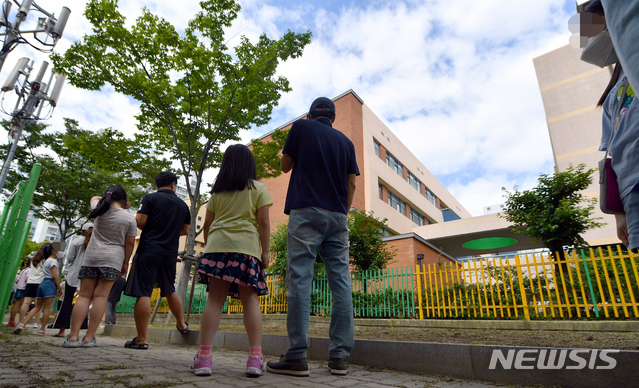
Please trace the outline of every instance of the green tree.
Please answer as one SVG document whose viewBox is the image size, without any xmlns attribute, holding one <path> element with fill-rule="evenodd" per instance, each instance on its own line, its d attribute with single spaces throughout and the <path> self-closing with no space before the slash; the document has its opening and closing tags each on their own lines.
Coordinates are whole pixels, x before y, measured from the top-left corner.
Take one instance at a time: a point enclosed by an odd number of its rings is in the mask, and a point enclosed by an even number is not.
<svg viewBox="0 0 639 388">
<path fill-rule="evenodd" d="M 311 32 L 295 33 L 289 31 L 279 40 L 271 40 L 263 33 L 255 44 L 243 36 L 232 51 L 227 47 L 225 33 L 237 17 L 241 7 L 236 0 L 205 0 L 200 2 L 201 8 L 181 34 L 166 20 L 155 15 L 145 8 L 135 22 L 129 27 L 119 10 L 117 0 L 89 0 L 84 14 L 93 27 L 92 33 L 75 42 L 63 55 L 51 55 L 56 71 L 66 74 L 70 83 L 82 89 L 97 90 L 108 84 L 118 92 L 134 98 L 140 105 L 136 143 L 145 145 L 179 164 L 180 171 L 185 177 L 191 205 L 191 225 L 196 225 L 196 218 L 199 208 L 203 173 L 208 169 L 218 166 L 221 160 L 220 146 L 228 141 L 240 140 L 239 130 L 267 124 L 273 109 L 283 92 L 290 91 L 288 79 L 275 73 L 280 62 L 301 56 L 303 48 L 310 42 Z M 181 296 L 184 301 L 190 271 L 187 265 L 180 281 Z M 186 250 L 193 253 L 197 229 L 192 227 L 187 237 Z M 115 145 L 106 142 L 103 147 L 110 150 Z M 191 187 L 191 179 L 195 179 L 195 187 Z"/>
<path fill-rule="evenodd" d="M 271 264 L 266 271 L 270 274 L 279 274 L 284 279 L 286 278 L 287 266 L 287 242 L 288 220 L 277 225 L 276 231 L 272 233 L 271 232 L 270 245 Z M 314 276 L 320 276 L 325 275 L 325 268 L 319 252 L 318 252 L 314 266 Z"/>
<path fill-rule="evenodd" d="M 372 211 L 368 213 L 357 210 L 350 211 L 348 219 L 349 227 L 349 253 L 351 265 L 359 271 L 383 269 L 387 267 L 392 261 L 396 254 L 396 250 L 389 250 L 387 246 L 382 240 L 384 236 L 381 232 L 382 228 L 389 228 L 386 223 L 387 219 L 381 219 L 375 218 Z"/>
<path fill-rule="evenodd" d="M 58 226 L 62 240 L 71 236 L 83 226 L 90 211 L 90 197 L 102 194 L 109 184 L 120 184 L 127 187 L 127 192 L 133 201 L 143 193 L 141 189 L 130 186 L 125 174 L 114 174 L 103 171 L 95 166 L 92 161 L 82 157 L 70 146 L 77 137 L 87 136 L 90 132 L 80 128 L 77 121 L 65 118 L 65 132 L 46 132 L 46 126 L 39 124 L 30 126 L 24 146 L 18 148 L 16 155 L 17 169 L 12 172 L 9 182 L 14 185 L 20 180 L 27 178 L 34 163 L 43 165 L 32 203 L 34 216 L 54 223 Z M 4 122 L 3 129 L 8 130 L 9 122 Z"/>
<path fill-rule="evenodd" d="M 555 259 L 559 253 L 564 257 L 564 247 L 581 247 L 589 245 L 580 235 L 588 230 L 605 225 L 597 221 L 602 218 L 592 218 L 596 198 L 587 199 L 580 193 L 592 183 L 593 169 L 585 170 L 585 164 L 580 164 L 576 169 L 571 164 L 566 171 L 557 173 L 553 175 L 541 174 L 538 180 L 538 185 L 534 189 L 519 192 L 516 186 L 512 193 L 504 188 L 506 200 L 503 217 L 513 224 L 511 228 L 514 232 L 526 235 L 534 241 L 541 241 L 550 251 Z M 565 274 L 567 269 L 564 265 L 563 269 Z"/>
<path fill-rule="evenodd" d="M 27 258 L 33 253 L 34 253 L 39 249 L 42 244 L 43 243 L 37 243 L 31 240 L 27 240 L 21 256 L 22 260 L 26 259 Z M 21 268 L 23 268 L 22 264 L 21 263 Z"/>
<path fill-rule="evenodd" d="M 258 177 L 275 177 L 281 175 L 281 167 L 280 160 L 281 156 L 280 152 L 284 147 L 289 131 L 288 129 L 286 130 L 277 130 L 270 134 L 270 141 L 264 141 L 257 139 L 252 140 L 251 148 L 256 161 L 257 173 Z"/>
<path fill-rule="evenodd" d="M 396 254 L 396 250 L 390 250 L 382 240 L 383 236 L 381 229 L 387 227 L 386 219 L 375 219 L 373 212 L 366 213 L 358 210 L 353 210 L 348 214 L 349 236 L 349 254 L 351 266 L 357 271 L 383 269 L 391 263 Z M 276 231 L 271 234 L 270 251 L 274 262 L 267 270 L 272 274 L 280 274 L 285 278 L 287 263 L 287 240 L 288 222 L 282 222 L 277 227 Z M 325 274 L 325 268 L 319 251 L 315 263 L 315 276 L 321 276 Z"/>
</svg>

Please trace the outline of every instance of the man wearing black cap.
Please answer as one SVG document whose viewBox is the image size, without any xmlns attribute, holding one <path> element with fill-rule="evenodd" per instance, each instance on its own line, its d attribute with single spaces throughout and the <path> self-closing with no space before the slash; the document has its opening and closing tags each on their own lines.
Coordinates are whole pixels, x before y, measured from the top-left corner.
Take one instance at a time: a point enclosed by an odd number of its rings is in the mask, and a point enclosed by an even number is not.
<svg viewBox="0 0 639 388">
<path fill-rule="evenodd" d="M 347 213 L 351 207 L 356 186 L 356 177 L 359 173 L 353 144 L 345 135 L 332 127 L 335 117 L 335 105 L 329 98 L 319 97 L 312 104 L 306 119 L 294 123 L 288 135 L 281 160 L 282 172 L 287 173 L 292 170 L 285 206 L 285 213 L 289 215 L 287 242 L 288 248 L 287 280 L 288 294 L 287 328 L 290 344 L 284 355 L 278 362 L 268 362 L 267 370 L 274 373 L 302 376 L 309 376 L 307 361 L 310 298 L 314 263 L 319 252 L 325 265 L 333 300 L 329 333 L 332 343 L 329 349 L 329 368 L 332 374 L 347 375 L 348 365 L 344 359 L 350 355 L 354 341 L 354 330 L 351 281 L 349 269 L 349 251 Z"/>
</svg>

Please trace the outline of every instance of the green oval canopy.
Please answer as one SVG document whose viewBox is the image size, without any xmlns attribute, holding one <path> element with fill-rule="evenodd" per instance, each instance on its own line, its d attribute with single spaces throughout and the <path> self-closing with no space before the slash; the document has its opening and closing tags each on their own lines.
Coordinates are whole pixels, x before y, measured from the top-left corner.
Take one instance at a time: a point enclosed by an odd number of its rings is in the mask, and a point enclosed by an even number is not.
<svg viewBox="0 0 639 388">
<path fill-rule="evenodd" d="M 469 249 L 482 250 L 503 248 L 509 246 L 516 244 L 518 241 L 517 239 L 508 237 L 489 237 L 487 238 L 482 238 L 468 241 L 462 245 L 463 247 Z"/>
</svg>

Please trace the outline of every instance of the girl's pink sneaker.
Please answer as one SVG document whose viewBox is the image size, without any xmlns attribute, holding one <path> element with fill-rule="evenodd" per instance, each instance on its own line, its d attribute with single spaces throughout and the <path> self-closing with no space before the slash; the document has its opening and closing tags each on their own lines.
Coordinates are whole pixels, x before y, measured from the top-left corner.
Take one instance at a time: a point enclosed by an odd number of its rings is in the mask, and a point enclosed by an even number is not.
<svg viewBox="0 0 639 388">
<path fill-rule="evenodd" d="M 200 376 L 210 376 L 212 373 L 212 355 L 201 355 L 199 351 L 195 356 L 193 363 L 191 366 L 191 370 L 195 375 Z"/>
<path fill-rule="evenodd" d="M 262 375 L 265 370 L 265 360 L 264 356 L 260 354 L 259 356 L 255 355 L 249 355 L 247 362 L 246 375 L 252 377 L 258 377 Z"/>
</svg>

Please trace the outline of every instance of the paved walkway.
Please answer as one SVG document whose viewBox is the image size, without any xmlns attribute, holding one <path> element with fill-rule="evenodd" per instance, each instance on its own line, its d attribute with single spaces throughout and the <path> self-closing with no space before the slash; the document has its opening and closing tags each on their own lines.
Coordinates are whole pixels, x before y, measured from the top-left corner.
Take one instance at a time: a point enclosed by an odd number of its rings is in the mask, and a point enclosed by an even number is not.
<svg viewBox="0 0 639 388">
<path fill-rule="evenodd" d="M 148 351 L 123 348 L 124 339 L 109 337 L 98 337 L 98 347 L 85 349 L 67 349 L 60 346 L 62 339 L 51 337 L 55 330 L 47 330 L 47 336 L 43 337 L 36 335 L 32 328 L 28 328 L 20 335 L 13 335 L 10 328 L 3 326 L 0 330 L 0 388 L 55 387 L 93 387 L 148 388 L 173 387 L 180 388 L 211 387 L 272 387 L 277 388 L 300 387 L 397 387 L 486 388 L 499 386 L 491 384 L 432 376 L 416 375 L 388 370 L 373 369 L 352 365 L 347 376 L 332 376 L 323 362 L 309 362 L 312 376 L 304 378 L 276 375 L 266 372 L 264 376 L 257 378 L 249 378 L 244 375 L 247 352 L 213 350 L 213 375 L 209 377 L 198 377 L 189 372 L 189 367 L 197 348 L 193 346 L 179 346 L 153 343 Z M 273 360 L 276 356 L 266 357 Z"/>
</svg>

